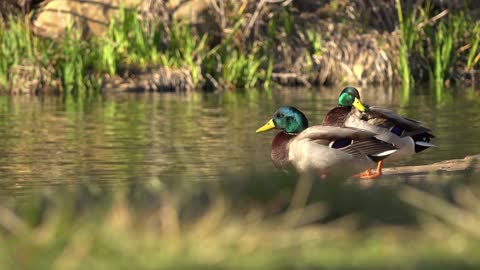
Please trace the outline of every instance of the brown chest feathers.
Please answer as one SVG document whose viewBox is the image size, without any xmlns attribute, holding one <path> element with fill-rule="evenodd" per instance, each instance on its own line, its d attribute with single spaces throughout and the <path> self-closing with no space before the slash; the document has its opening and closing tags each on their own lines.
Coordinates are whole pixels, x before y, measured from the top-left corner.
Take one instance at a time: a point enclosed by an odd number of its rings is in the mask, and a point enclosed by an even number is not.
<svg viewBox="0 0 480 270">
<path fill-rule="evenodd" d="M 277 168 L 286 169 L 290 163 L 289 160 L 289 149 L 288 145 L 291 139 L 292 139 L 297 135 L 293 134 L 289 134 L 282 131 L 275 136 L 275 137 L 272 142 L 271 158 L 273 163 Z"/>
<path fill-rule="evenodd" d="M 337 106 L 329 111 L 323 120 L 322 125 L 327 126 L 332 126 L 343 127 L 347 116 L 348 116 L 351 110 L 351 107 L 343 107 Z"/>
</svg>

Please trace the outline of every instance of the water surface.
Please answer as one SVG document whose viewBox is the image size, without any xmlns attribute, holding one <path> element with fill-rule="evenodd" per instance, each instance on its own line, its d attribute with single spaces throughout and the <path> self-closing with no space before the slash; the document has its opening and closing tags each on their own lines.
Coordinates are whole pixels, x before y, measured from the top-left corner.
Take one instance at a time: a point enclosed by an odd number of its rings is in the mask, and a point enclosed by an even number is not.
<svg viewBox="0 0 480 270">
<path fill-rule="evenodd" d="M 0 189 L 2 194 L 12 194 L 28 192 L 45 186 L 64 185 L 73 185 L 84 182 L 93 182 L 108 185 L 119 185 L 133 181 L 144 181 L 152 179 L 167 179 L 173 181 L 216 181 L 224 173 L 239 173 L 252 168 L 260 170 L 274 169 L 269 158 L 270 142 L 276 132 L 255 134 L 255 130 L 269 119 L 277 107 L 286 104 L 296 106 L 305 112 L 312 124 L 321 123 L 324 114 L 336 104 L 338 89 L 319 89 L 315 90 L 299 89 L 281 89 L 269 92 L 255 91 L 218 94 L 194 94 L 190 95 L 160 94 L 111 93 L 78 101 L 73 98 L 50 97 L 0 96 Z M 438 102 L 431 91 L 419 89 L 407 100 L 400 100 L 396 90 L 379 88 L 362 90 L 362 98 L 366 103 L 388 107 L 409 117 L 420 120 L 433 129 L 437 137 L 434 142 L 438 147 L 426 151 L 407 160 L 389 165 L 410 164 L 425 164 L 446 159 L 461 158 L 467 155 L 480 153 L 478 142 L 480 135 L 480 104 L 478 91 L 462 90 L 449 92 Z"/>
</svg>

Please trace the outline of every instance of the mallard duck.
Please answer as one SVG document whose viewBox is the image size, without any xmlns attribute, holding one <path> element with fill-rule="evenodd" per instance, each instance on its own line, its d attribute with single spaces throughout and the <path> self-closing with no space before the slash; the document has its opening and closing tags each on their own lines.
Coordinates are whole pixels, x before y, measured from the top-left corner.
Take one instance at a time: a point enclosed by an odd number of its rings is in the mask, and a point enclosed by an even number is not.
<svg viewBox="0 0 480 270">
<path fill-rule="evenodd" d="M 279 168 L 286 168 L 292 165 L 300 172 L 306 172 L 324 175 L 327 170 L 332 171 L 336 167 L 342 170 L 351 169 L 359 171 L 369 167 L 372 161 L 377 162 L 387 157 L 396 151 L 397 147 L 389 143 L 384 142 L 374 137 L 375 133 L 360 129 L 325 126 L 316 126 L 308 127 L 308 121 L 305 115 L 301 111 L 296 108 L 288 106 L 282 106 L 274 113 L 273 118 L 260 128 L 256 130 L 256 133 L 264 132 L 273 129 L 281 129 L 272 141 L 271 158 L 275 166 Z"/>
<path fill-rule="evenodd" d="M 431 130 L 421 125 L 419 121 L 403 117 L 388 109 L 372 106 L 365 105 L 361 103 L 358 90 L 353 87 L 345 87 L 339 95 L 338 106 L 329 111 L 323 120 L 323 125 L 342 127 L 352 127 L 370 131 L 378 134 L 375 138 L 394 144 L 400 149 L 390 156 L 388 160 L 398 160 L 422 151 L 433 146 L 430 142 L 430 139 L 435 137 Z M 382 174 L 381 170 L 383 165 L 383 160 L 378 162 L 376 171 L 373 175 L 368 169 L 364 174 L 360 175 L 361 178 L 375 178 Z"/>
</svg>

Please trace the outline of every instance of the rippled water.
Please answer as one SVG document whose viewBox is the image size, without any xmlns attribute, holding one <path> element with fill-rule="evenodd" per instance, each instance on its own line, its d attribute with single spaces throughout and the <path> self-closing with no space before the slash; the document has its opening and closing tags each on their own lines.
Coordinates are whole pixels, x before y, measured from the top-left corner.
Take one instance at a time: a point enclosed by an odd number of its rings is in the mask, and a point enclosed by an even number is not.
<svg viewBox="0 0 480 270">
<path fill-rule="evenodd" d="M 191 95 L 118 93 L 77 101 L 72 98 L 0 96 L 0 188 L 2 193 L 22 192 L 48 185 L 70 185 L 82 182 L 92 182 L 119 185 L 126 182 L 147 180 L 154 178 L 174 180 L 203 181 L 217 180 L 220 174 L 241 172 L 253 167 L 259 170 L 272 168 L 269 156 L 270 142 L 276 132 L 255 134 L 255 130 L 267 121 L 278 106 L 286 104 L 296 106 L 304 111 L 312 124 L 321 123 L 324 114 L 336 104 L 338 90 L 323 89 L 319 90 L 291 89 L 268 92 L 255 91 L 220 94 L 195 94 Z M 389 107 L 407 116 L 423 121 L 425 125 L 433 129 L 437 137 L 433 142 L 438 145 L 400 164 L 424 164 L 445 159 L 461 158 L 466 155 L 480 153 L 478 145 L 480 134 L 480 99 L 478 91 L 458 90 L 438 102 L 430 91 L 418 89 L 408 101 L 400 101 L 397 92 L 390 89 L 362 90 L 362 98 L 366 103 Z"/>
</svg>

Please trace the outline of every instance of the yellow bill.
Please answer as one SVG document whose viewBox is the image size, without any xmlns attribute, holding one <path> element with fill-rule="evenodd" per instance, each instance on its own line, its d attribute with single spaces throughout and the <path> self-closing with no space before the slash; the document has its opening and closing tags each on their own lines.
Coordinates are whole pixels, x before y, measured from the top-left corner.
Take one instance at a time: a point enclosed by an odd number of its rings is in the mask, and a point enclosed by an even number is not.
<svg viewBox="0 0 480 270">
<path fill-rule="evenodd" d="M 271 120 L 270 120 L 264 125 L 258 129 L 257 128 L 256 133 L 264 132 L 275 128 L 275 125 L 272 118 Z"/>
<path fill-rule="evenodd" d="M 354 103 L 353 101 L 353 106 L 361 112 L 365 112 L 366 110 L 365 106 L 362 104 L 358 98 L 355 98 Z"/>
</svg>

